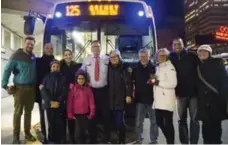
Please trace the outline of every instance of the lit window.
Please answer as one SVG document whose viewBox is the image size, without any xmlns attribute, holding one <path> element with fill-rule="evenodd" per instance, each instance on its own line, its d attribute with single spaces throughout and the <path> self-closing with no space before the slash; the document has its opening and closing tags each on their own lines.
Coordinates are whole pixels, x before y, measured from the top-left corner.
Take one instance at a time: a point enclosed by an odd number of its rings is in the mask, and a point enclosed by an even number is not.
<svg viewBox="0 0 228 145">
<path fill-rule="evenodd" d="M 201 8 L 208 4 L 208 1 L 207 1 L 203 3 L 199 8 Z"/>
<path fill-rule="evenodd" d="M 188 6 L 191 7 L 194 5 L 194 1 L 192 1 L 192 3 Z"/>
</svg>

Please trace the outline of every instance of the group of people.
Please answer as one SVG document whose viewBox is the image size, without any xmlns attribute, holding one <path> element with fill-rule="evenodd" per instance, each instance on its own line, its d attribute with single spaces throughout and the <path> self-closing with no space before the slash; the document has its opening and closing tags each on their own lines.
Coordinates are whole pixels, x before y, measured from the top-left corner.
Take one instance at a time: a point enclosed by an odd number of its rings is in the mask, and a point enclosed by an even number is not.
<svg viewBox="0 0 228 145">
<path fill-rule="evenodd" d="M 154 63 L 150 61 L 148 50 L 142 48 L 139 52 L 139 61 L 134 68 L 129 67 L 121 58 L 121 54 L 119 50 L 112 50 L 108 56 L 100 54 L 100 41 L 92 41 L 91 48 L 92 55 L 85 59 L 82 65 L 78 64 L 72 60 L 73 55 L 71 50 L 65 50 L 61 61 L 56 60 L 53 55 L 53 46 L 49 43 L 44 46 L 44 52 L 42 57 L 36 58 L 32 53 L 35 42 L 35 38 L 27 37 L 25 40 L 23 49 L 18 49 L 11 57 L 5 68 L 2 79 L 2 87 L 10 94 L 14 95 L 13 143 L 19 144 L 21 117 L 24 108 L 24 130 L 26 139 L 32 141 L 37 140 L 30 134 L 31 124 L 31 114 L 35 101 L 39 103 L 41 130 L 44 137 L 44 143 L 65 144 L 67 139 L 72 143 L 88 143 L 97 144 L 98 132 L 97 124 L 100 123 L 104 126 L 104 136 L 103 143 L 112 143 L 111 140 L 112 121 L 117 130 L 118 144 L 125 144 L 126 129 L 125 128 L 124 116 L 126 109 L 126 104 L 136 103 L 136 121 L 135 125 L 136 139 L 139 144 L 143 142 L 143 122 L 148 114 L 150 122 L 150 139 L 152 144 L 156 144 L 158 137 L 158 127 L 162 130 L 168 144 L 175 144 L 175 136 L 173 122 L 173 112 L 177 109 L 179 128 L 179 136 L 181 144 L 197 144 L 199 137 L 199 120 L 202 121 L 202 133 L 205 144 L 221 144 L 222 129 L 221 122 L 228 118 L 227 102 L 228 104 L 228 76 L 223 65 L 221 60 L 212 58 L 212 48 L 208 45 L 201 45 L 195 54 L 185 49 L 182 39 L 173 39 L 173 51 L 170 52 L 166 49 L 159 49 L 156 54 Z M 12 72 L 14 75 L 14 86 L 8 86 L 9 77 Z M 190 131 L 188 131 L 187 116 L 189 110 L 190 118 Z M 86 141 L 89 136 L 89 142 Z M 69 133 L 65 132 L 69 129 Z"/>
</svg>

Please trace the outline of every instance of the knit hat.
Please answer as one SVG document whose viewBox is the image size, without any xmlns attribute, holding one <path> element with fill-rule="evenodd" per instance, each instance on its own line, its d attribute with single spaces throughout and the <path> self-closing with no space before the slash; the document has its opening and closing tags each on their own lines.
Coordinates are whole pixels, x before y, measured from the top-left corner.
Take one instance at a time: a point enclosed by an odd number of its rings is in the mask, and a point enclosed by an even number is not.
<svg viewBox="0 0 228 145">
<path fill-rule="evenodd" d="M 203 45 L 199 46 L 199 47 L 197 51 L 197 53 L 198 55 L 200 51 L 203 50 L 208 51 L 210 54 L 211 56 L 212 52 L 212 47 L 211 49 L 210 45 Z"/>
<path fill-rule="evenodd" d="M 60 61 L 54 59 L 54 60 L 51 61 L 50 66 L 54 65 L 52 64 L 56 64 L 60 65 Z"/>
<path fill-rule="evenodd" d="M 76 72 L 75 76 L 75 80 L 77 80 L 78 76 L 80 75 L 84 76 L 85 80 L 86 84 L 87 83 L 89 82 L 89 78 L 87 72 L 83 71 L 85 70 L 80 69 Z"/>
</svg>

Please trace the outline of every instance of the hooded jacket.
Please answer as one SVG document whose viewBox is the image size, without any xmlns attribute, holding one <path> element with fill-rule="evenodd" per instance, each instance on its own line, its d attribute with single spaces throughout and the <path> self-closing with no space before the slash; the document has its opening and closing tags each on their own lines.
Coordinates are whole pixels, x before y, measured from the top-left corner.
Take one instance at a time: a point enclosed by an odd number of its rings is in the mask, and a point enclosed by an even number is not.
<svg viewBox="0 0 228 145">
<path fill-rule="evenodd" d="M 85 78 L 85 84 L 86 85 L 82 86 L 76 83 L 74 84 L 70 84 L 70 88 L 67 99 L 67 115 L 69 119 L 73 119 L 75 114 L 88 114 L 88 118 L 90 119 L 94 117 L 95 115 L 95 106 L 93 93 L 91 89 L 88 85 L 88 77 L 87 73 L 82 70 L 78 70 L 76 74 L 75 80 L 77 80 L 77 79 L 79 75 L 83 75 Z"/>
<path fill-rule="evenodd" d="M 60 72 L 49 72 L 51 73 L 47 74 L 43 80 L 43 83 L 42 83 L 44 87 L 41 89 L 42 103 L 42 107 L 43 109 L 47 109 L 50 108 L 50 101 L 56 101 L 60 103 L 60 109 L 65 110 L 65 105 L 68 89 L 65 78 Z"/>
<path fill-rule="evenodd" d="M 153 108 L 156 109 L 166 110 L 170 111 L 174 111 L 176 106 L 175 102 L 176 100 L 175 88 L 177 84 L 176 70 L 175 69 L 172 63 L 169 60 L 165 62 L 158 65 L 156 69 L 156 74 L 155 74 L 159 82 L 158 85 L 154 85 L 153 89 L 154 91 L 154 97 Z"/>
<path fill-rule="evenodd" d="M 73 119 L 74 115 L 77 114 L 88 114 L 88 118 L 93 118 L 95 114 L 95 110 L 94 97 L 91 88 L 87 86 L 81 86 L 77 84 L 70 84 L 70 90 L 68 94 L 67 101 L 67 109 L 68 117 L 69 119 Z"/>
</svg>

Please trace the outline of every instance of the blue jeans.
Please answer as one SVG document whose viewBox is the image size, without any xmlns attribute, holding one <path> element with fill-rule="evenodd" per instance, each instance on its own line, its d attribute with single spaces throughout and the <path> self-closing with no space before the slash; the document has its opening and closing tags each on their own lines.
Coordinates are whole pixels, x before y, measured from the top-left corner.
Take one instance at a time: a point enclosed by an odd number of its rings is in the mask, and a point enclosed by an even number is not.
<svg viewBox="0 0 228 145">
<path fill-rule="evenodd" d="M 158 137 L 158 127 L 156 123 L 155 110 L 152 109 L 152 105 L 143 104 L 141 103 L 137 103 L 136 106 L 136 131 L 137 139 L 138 141 L 142 141 L 143 139 L 142 135 L 143 131 L 143 123 L 146 116 L 147 115 L 149 116 L 150 122 L 150 138 L 151 142 L 156 142 Z"/>
<path fill-rule="evenodd" d="M 197 98 L 195 97 L 181 97 L 183 98 L 178 97 L 177 100 L 177 108 L 179 127 L 179 134 L 180 142 L 183 144 L 189 144 L 189 140 L 190 142 L 190 144 L 196 144 L 198 143 L 200 127 L 199 128 L 199 123 L 196 119 L 197 111 Z M 189 107 L 190 122 L 190 132 L 188 131 L 187 116 L 187 111 Z M 189 136 L 189 132 L 190 134 L 190 139 Z"/>
</svg>

